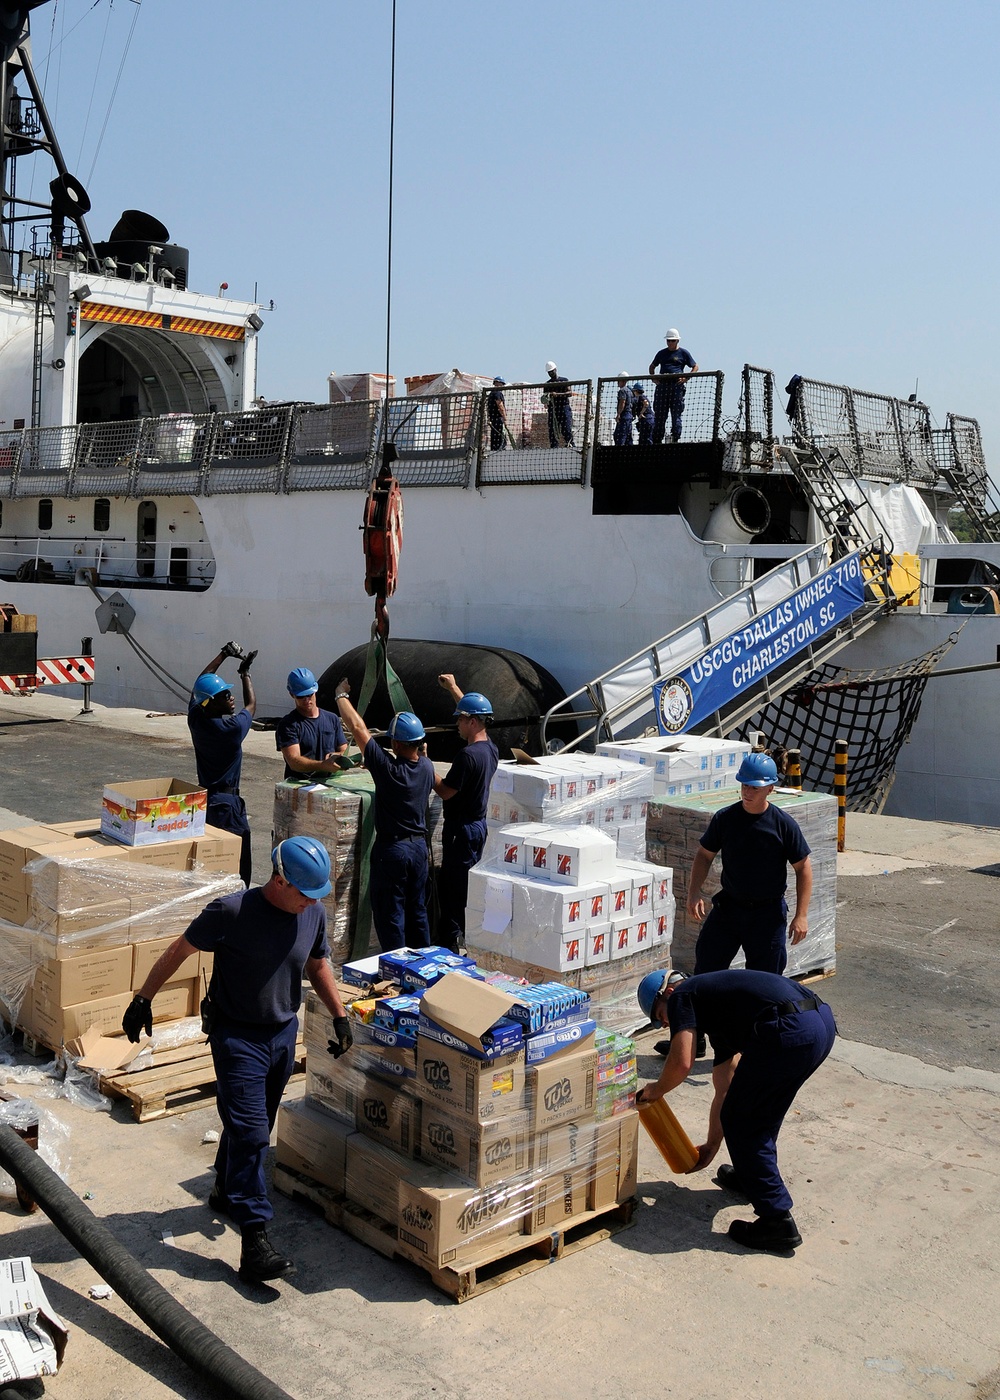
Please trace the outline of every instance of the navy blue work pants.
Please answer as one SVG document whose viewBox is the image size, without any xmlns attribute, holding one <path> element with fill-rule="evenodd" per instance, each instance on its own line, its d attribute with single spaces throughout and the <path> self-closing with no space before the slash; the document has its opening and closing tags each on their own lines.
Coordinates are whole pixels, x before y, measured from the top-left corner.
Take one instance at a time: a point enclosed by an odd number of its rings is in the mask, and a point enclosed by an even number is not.
<svg viewBox="0 0 1000 1400">
<path fill-rule="evenodd" d="M 631 445 L 633 421 L 631 414 L 623 414 L 621 418 L 616 421 L 613 438 L 613 442 L 615 446 Z"/>
<path fill-rule="evenodd" d="M 239 869 L 239 874 L 245 885 L 249 887 L 252 875 L 251 835 L 244 802 L 239 794 L 229 793 L 209 795 L 206 816 L 208 824 L 241 837 L 242 845 Z"/>
<path fill-rule="evenodd" d="M 776 1140 L 784 1118 L 799 1089 L 829 1055 L 837 1030 L 831 1009 L 823 1003 L 817 1009 L 780 1016 L 767 1013 L 758 1021 L 755 1037 L 743 1051 L 721 1109 L 721 1124 L 733 1167 L 758 1216 L 771 1219 L 790 1211 L 793 1203 L 777 1166 Z"/>
<path fill-rule="evenodd" d="M 427 909 L 428 854 L 426 840 L 422 837 L 393 842 L 374 842 L 370 864 L 370 884 L 373 921 L 381 948 L 386 951 L 402 947 L 422 947 L 430 944 Z"/>
<path fill-rule="evenodd" d="M 215 1165 L 219 1186 L 230 1203 L 230 1217 L 243 1230 L 265 1227 L 274 1214 L 266 1189 L 265 1164 L 270 1139 L 281 1098 L 293 1068 L 298 1025 L 295 1016 L 283 1026 L 252 1026 L 219 1020 L 211 1032 L 210 1043 L 217 1080 L 217 1108 L 223 1124 Z"/>
<path fill-rule="evenodd" d="M 787 904 L 783 899 L 753 904 L 741 904 L 721 890 L 713 898 L 711 910 L 704 921 L 695 946 L 695 975 L 728 969 L 739 949 L 744 948 L 747 969 L 783 974 L 786 964 Z"/>
<path fill-rule="evenodd" d="M 653 441 L 654 427 L 655 420 L 652 411 L 637 417 L 636 422 L 637 427 L 638 445 L 651 445 Z"/>
<path fill-rule="evenodd" d="M 653 406 L 654 417 L 653 440 L 656 445 L 663 442 L 668 415 L 671 421 L 671 439 L 676 442 L 680 439 L 682 430 L 682 418 L 686 393 L 684 385 L 676 381 L 659 382 L 655 387 Z"/>
<path fill-rule="evenodd" d="M 573 414 L 571 405 L 566 399 L 555 402 L 550 402 L 548 414 L 548 427 L 550 447 L 555 448 L 561 445 L 574 446 Z"/>
<path fill-rule="evenodd" d="M 455 952 L 465 936 L 465 913 L 468 897 L 468 883 L 469 871 L 481 858 L 487 832 L 487 823 L 483 820 L 463 825 L 444 825 L 442 836 L 442 861 L 438 880 L 439 910 L 438 942 Z"/>
</svg>

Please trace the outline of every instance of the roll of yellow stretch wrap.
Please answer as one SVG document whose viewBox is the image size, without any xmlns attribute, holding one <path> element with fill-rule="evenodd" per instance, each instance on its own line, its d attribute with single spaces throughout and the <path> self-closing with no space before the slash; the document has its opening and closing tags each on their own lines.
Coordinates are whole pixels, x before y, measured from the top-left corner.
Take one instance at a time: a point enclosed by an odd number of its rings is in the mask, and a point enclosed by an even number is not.
<svg viewBox="0 0 1000 1400">
<path fill-rule="evenodd" d="M 649 1104 L 637 1104 L 641 1123 L 674 1173 L 686 1173 L 692 1170 L 698 1159 L 698 1152 L 666 1101 L 664 1096 Z"/>
</svg>

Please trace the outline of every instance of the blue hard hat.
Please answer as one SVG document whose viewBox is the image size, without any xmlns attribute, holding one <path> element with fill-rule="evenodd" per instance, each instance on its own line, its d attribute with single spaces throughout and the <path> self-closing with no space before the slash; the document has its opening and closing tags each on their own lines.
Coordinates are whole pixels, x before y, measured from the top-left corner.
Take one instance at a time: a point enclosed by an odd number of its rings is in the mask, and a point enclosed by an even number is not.
<svg viewBox="0 0 1000 1400">
<path fill-rule="evenodd" d="M 686 979 L 684 974 L 677 970 L 653 971 L 645 975 L 637 988 L 637 998 L 644 1015 L 652 1021 L 656 999 L 669 987 L 677 985 Z"/>
<path fill-rule="evenodd" d="M 639 393 L 643 393 L 644 389 L 642 385 L 637 382 L 631 386 L 633 392 Z"/>
<path fill-rule="evenodd" d="M 198 704 L 203 706 L 218 695 L 230 691 L 231 687 L 216 673 L 204 673 L 198 677 L 193 687 L 193 695 Z"/>
<path fill-rule="evenodd" d="M 391 740 L 396 740 L 403 743 L 418 743 L 426 737 L 424 727 L 419 719 L 414 713 L 407 711 L 402 711 L 395 714 L 388 728 L 388 735 Z"/>
<path fill-rule="evenodd" d="M 289 673 L 287 680 L 287 688 L 292 697 L 299 698 L 314 694 L 318 689 L 318 683 L 313 673 L 307 668 L 301 667 L 293 670 Z"/>
<path fill-rule="evenodd" d="M 494 376 L 493 381 L 495 384 L 506 385 L 506 380 L 499 376 Z"/>
<path fill-rule="evenodd" d="M 489 700 L 481 692 L 470 692 L 463 695 L 459 701 L 453 713 L 453 718 L 463 715 L 493 718 L 493 708 Z"/>
<path fill-rule="evenodd" d="M 304 896 L 311 899 L 321 899 L 330 894 L 332 889 L 330 878 L 331 868 L 330 859 L 326 849 L 319 841 L 311 837 L 297 836 L 281 841 L 272 852 L 272 863 L 275 871 Z"/>
<path fill-rule="evenodd" d="M 736 775 L 736 781 L 744 786 L 761 787 L 777 784 L 778 774 L 775 762 L 769 755 L 762 753 L 750 753 L 743 761 Z"/>
</svg>

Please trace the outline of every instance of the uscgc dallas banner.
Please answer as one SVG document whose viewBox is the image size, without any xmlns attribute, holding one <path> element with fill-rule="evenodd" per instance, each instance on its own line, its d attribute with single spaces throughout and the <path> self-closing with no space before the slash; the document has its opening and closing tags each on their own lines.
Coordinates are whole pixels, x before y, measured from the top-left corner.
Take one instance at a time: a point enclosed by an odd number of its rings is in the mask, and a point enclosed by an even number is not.
<svg viewBox="0 0 1000 1400">
<path fill-rule="evenodd" d="M 858 552 L 846 556 L 778 604 L 705 651 L 673 677 L 654 683 L 653 695 L 660 734 L 681 734 L 726 704 L 766 674 L 824 635 L 856 610 L 864 602 L 864 581 Z"/>
</svg>

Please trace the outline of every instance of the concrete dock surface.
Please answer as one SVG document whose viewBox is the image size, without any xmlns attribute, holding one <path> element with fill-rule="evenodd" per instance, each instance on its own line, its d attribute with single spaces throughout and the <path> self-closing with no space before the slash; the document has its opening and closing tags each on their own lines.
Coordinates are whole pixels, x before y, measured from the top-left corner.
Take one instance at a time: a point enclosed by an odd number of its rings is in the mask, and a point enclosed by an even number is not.
<svg viewBox="0 0 1000 1400">
<path fill-rule="evenodd" d="M 19 1085 L 69 1129 L 68 1182 L 123 1244 L 196 1316 L 297 1400 L 325 1397 L 480 1400 L 485 1395 L 528 1392 L 575 1400 L 641 1400 L 662 1395 L 710 1400 L 809 1393 L 833 1400 L 1000 1396 L 1000 1062 L 997 1057 L 1000 998 L 1000 830 L 851 815 L 838 886 L 838 973 L 815 987 L 834 1009 L 842 1033 L 831 1057 L 800 1093 L 781 1133 L 779 1155 L 804 1243 L 791 1257 L 757 1255 L 729 1242 L 726 1227 L 751 1213 L 704 1174 L 673 1177 L 643 1134 L 640 1143 L 640 1207 L 632 1228 L 458 1307 L 436 1291 L 419 1269 L 378 1256 L 296 1203 L 276 1195 L 273 1238 L 297 1263 L 297 1273 L 271 1288 L 251 1289 L 236 1277 L 239 1236 L 205 1206 L 215 1148 L 202 1138 L 219 1123 L 213 1106 L 139 1126 L 121 1101 L 109 1113 L 91 1113 L 48 1096 L 45 1085 Z M 183 716 L 154 718 L 112 710 L 76 723 L 77 702 L 42 696 L 0 701 L 0 797 L 6 825 L 96 812 L 103 779 L 192 770 Z M 213 1395 L 118 1299 L 90 1300 L 98 1276 L 42 1215 L 28 1218 L 5 1198 L 0 1207 L 5 1254 L 29 1253 L 54 1305 L 73 1329 L 63 1369 L 43 1387 L 54 1400 Z M 244 789 L 255 830 L 266 825 L 278 762 L 271 733 L 250 736 Z M 710 1063 L 703 1060 L 670 1102 L 695 1141 L 703 1140 L 710 1095 Z M 652 1079 L 661 1064 L 650 1032 L 639 1038 L 640 1075 Z M 254 869 L 266 875 L 268 833 L 261 831 Z"/>
</svg>

